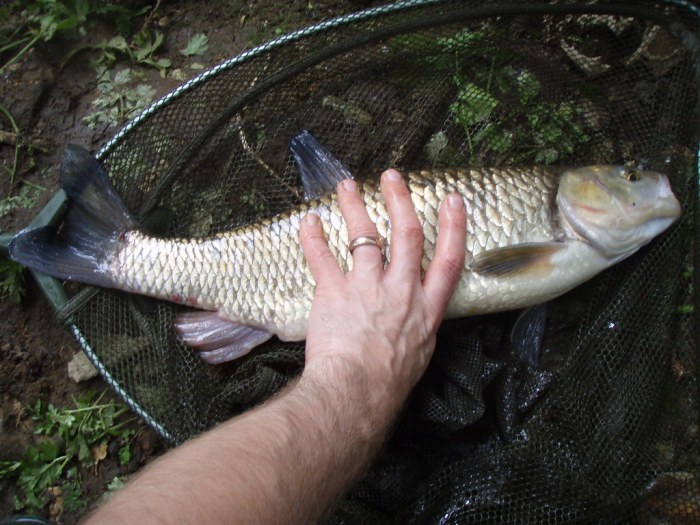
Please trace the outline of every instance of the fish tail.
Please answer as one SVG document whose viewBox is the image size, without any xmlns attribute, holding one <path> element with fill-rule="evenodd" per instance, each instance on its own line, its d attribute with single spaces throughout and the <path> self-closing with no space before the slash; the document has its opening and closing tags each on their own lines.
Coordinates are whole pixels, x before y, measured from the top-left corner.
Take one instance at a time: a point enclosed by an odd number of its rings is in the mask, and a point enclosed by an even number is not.
<svg viewBox="0 0 700 525">
<path fill-rule="evenodd" d="M 134 229 L 137 225 L 104 171 L 95 158 L 82 148 L 70 145 L 66 150 L 60 166 L 60 181 L 69 201 L 68 213 L 62 226 L 58 231 L 51 227 L 42 227 L 24 230 L 16 235 L 9 244 L 9 252 L 12 259 L 30 268 L 62 279 L 79 281 L 109 288 L 113 283 L 108 271 L 107 262 L 116 249 L 124 232 Z"/>
</svg>

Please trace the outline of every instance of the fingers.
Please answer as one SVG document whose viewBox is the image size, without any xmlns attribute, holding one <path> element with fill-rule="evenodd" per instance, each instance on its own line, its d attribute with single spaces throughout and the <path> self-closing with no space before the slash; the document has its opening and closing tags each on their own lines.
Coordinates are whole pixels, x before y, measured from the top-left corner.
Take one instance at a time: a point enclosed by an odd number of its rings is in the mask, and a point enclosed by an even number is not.
<svg viewBox="0 0 700 525">
<path fill-rule="evenodd" d="M 348 230 L 348 243 L 359 237 L 369 237 L 378 238 L 376 226 L 369 217 L 364 201 L 361 196 L 356 182 L 347 178 L 339 184 L 337 188 L 338 203 Z M 362 245 L 354 249 L 352 254 L 353 268 L 360 268 L 363 275 L 370 273 L 379 274 L 383 269 L 383 263 L 381 251 L 377 246 L 369 245 Z"/>
<path fill-rule="evenodd" d="M 299 234 L 302 250 L 315 281 L 317 285 L 326 279 L 333 280 L 340 279 L 344 275 L 328 246 L 319 217 L 314 214 L 308 214 L 301 222 Z"/>
<path fill-rule="evenodd" d="M 400 275 L 405 275 L 410 278 L 418 278 L 420 274 L 420 264 L 422 257 L 423 231 L 422 226 L 417 216 L 408 188 L 402 180 L 400 173 L 390 168 L 382 175 L 381 190 L 390 216 L 392 233 L 391 246 L 391 252 L 389 272 Z"/>
<path fill-rule="evenodd" d="M 441 205 L 439 215 L 439 232 L 434 256 L 426 272 L 423 282 L 425 294 L 435 307 L 437 319 L 441 319 L 458 282 L 464 268 L 466 233 L 466 213 L 462 197 L 454 193 L 449 195 Z"/>
</svg>

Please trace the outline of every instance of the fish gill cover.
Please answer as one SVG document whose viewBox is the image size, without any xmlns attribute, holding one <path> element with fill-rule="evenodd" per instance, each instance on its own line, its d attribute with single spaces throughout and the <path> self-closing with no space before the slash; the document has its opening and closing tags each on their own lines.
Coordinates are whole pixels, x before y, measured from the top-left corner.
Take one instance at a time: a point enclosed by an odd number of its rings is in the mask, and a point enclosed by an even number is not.
<svg viewBox="0 0 700 525">
<path fill-rule="evenodd" d="M 274 215 L 302 201 L 303 191 L 287 143 L 303 129 L 309 129 L 361 180 L 390 167 L 628 164 L 667 174 L 684 210 L 680 222 L 634 256 L 548 305 L 544 315 L 501 314 L 449 321 L 442 327 L 435 355 L 377 464 L 339 506 L 332 523 L 697 523 L 700 519 L 700 458 L 698 454 L 698 289 L 694 268 L 698 261 L 697 172 L 700 13 L 687 2 L 501 2 L 495 0 L 448 2 L 407 1 L 366 11 L 290 35 L 234 58 L 158 102 L 104 148 L 100 158 L 131 213 L 141 221 L 164 208 L 171 213 L 170 233 L 184 237 L 210 235 Z M 161 433 L 177 443 L 265 400 L 301 370 L 304 346 L 271 339 L 245 358 L 220 367 L 209 367 L 176 338 L 171 325 L 183 307 L 70 283 L 65 286 L 71 301 L 59 312 L 111 385 Z M 512 330 L 516 323 L 539 323 L 544 316 L 545 328 Z"/>
</svg>

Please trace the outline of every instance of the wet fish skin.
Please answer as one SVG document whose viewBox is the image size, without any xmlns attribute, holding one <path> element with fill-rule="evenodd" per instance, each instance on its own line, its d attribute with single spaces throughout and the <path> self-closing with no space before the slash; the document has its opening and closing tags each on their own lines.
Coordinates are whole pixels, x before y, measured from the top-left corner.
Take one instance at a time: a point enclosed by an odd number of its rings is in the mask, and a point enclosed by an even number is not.
<svg viewBox="0 0 700 525">
<path fill-rule="evenodd" d="M 139 231 L 97 162 L 86 151 L 68 150 L 60 171 L 64 186 L 74 204 L 60 239 L 48 230 L 33 230 L 19 234 L 10 244 L 11 257 L 28 266 L 60 277 L 147 295 L 196 307 L 206 312 L 182 317 L 176 324 L 185 342 L 200 349 L 206 360 L 216 363 L 238 357 L 274 334 L 285 340 L 303 340 L 315 286 L 298 241 L 299 222 L 308 212 L 320 215 L 330 249 L 344 271 L 352 270 L 347 229 L 334 194 L 329 193 L 273 218 L 206 239 L 162 239 Z M 447 311 L 448 318 L 518 308 L 543 302 L 570 289 L 637 250 L 679 217 L 680 207 L 663 175 L 615 166 L 592 166 L 572 169 L 549 167 L 458 169 L 436 169 L 406 172 L 406 179 L 424 234 L 422 267 L 425 271 L 434 253 L 438 232 L 438 207 L 447 194 L 457 191 L 464 199 L 468 217 L 465 268 Z M 368 179 L 361 184 L 362 196 L 390 258 L 391 224 L 376 180 Z M 320 163 L 321 171 L 327 163 L 325 156 Z"/>
<path fill-rule="evenodd" d="M 563 227 L 555 202 L 561 169 L 537 167 L 532 168 L 429 170 L 408 172 L 406 176 L 412 199 L 424 229 L 422 269 L 426 269 L 433 256 L 438 233 L 438 208 L 446 194 L 457 191 L 463 196 L 468 214 L 466 245 L 468 254 L 463 275 L 448 311 L 450 317 L 518 308 L 541 302 L 567 290 L 609 265 L 589 244 L 582 243 Z M 112 263 L 110 276 L 116 287 L 198 307 L 205 310 L 217 310 L 225 317 L 244 324 L 262 328 L 286 340 L 303 340 L 315 285 L 298 242 L 298 231 L 301 218 L 309 212 L 321 216 L 330 249 L 344 271 L 352 271 L 353 264 L 348 249 L 348 233 L 334 193 L 277 217 L 205 240 L 181 239 L 175 241 L 151 238 L 139 232 L 130 232 Z M 473 259 L 481 253 L 499 248 L 555 242 L 562 252 L 566 246 L 569 253 L 556 265 L 544 263 L 529 269 L 524 275 L 484 276 L 472 270 Z M 360 187 L 369 214 L 386 246 L 391 244 L 390 221 L 376 180 L 367 180 Z"/>
</svg>

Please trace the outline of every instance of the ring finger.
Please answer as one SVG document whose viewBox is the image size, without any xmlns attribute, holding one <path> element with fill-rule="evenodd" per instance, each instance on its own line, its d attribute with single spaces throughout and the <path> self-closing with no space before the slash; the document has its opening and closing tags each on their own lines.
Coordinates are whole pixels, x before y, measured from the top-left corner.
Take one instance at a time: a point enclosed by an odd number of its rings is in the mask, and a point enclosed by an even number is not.
<svg viewBox="0 0 700 525">
<path fill-rule="evenodd" d="M 349 246 L 352 250 L 353 269 L 358 268 L 363 275 L 370 273 L 377 275 L 383 270 L 383 260 L 381 248 L 378 242 L 379 238 L 376 227 L 368 215 L 364 201 L 360 195 L 357 183 L 347 178 L 338 185 L 337 192 L 339 207 L 347 225 Z M 352 246 L 354 240 L 355 247 Z M 377 241 L 376 245 L 373 241 Z"/>
</svg>

